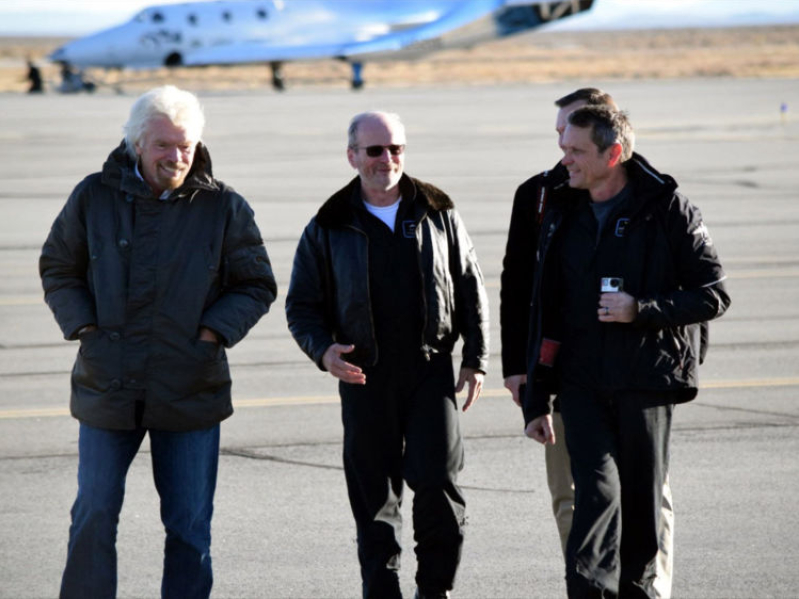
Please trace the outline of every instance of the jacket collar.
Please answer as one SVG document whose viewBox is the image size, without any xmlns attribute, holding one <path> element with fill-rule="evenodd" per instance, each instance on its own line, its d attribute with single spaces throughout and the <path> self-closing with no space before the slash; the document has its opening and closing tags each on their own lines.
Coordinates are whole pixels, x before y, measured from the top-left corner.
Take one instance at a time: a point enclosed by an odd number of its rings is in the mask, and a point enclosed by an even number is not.
<svg viewBox="0 0 799 599">
<path fill-rule="evenodd" d="M 633 153 L 632 157 L 624 164 L 628 175 L 628 184 L 634 187 L 632 214 L 636 213 L 651 202 L 664 197 L 670 198 L 677 188 L 677 183 L 671 176 L 658 172 L 641 154 Z M 553 186 L 558 192 L 555 204 L 561 211 L 567 212 L 581 205 L 580 201 L 589 202 L 588 191 L 572 189 L 568 185 L 568 173 L 564 166 L 562 172 L 557 166 L 550 171 L 556 182 Z M 562 182 L 558 176 L 558 172 L 564 176 Z"/>
<path fill-rule="evenodd" d="M 341 228 L 353 223 L 356 218 L 356 209 L 360 200 L 360 177 L 355 177 L 352 181 L 331 196 L 322 206 L 319 210 L 316 217 L 317 223 L 324 228 Z M 399 182 L 400 192 L 404 199 L 410 199 L 417 208 L 421 208 L 423 212 L 431 211 L 438 212 L 454 208 L 454 204 L 446 193 L 432 185 L 403 174 Z"/>
<path fill-rule="evenodd" d="M 671 176 L 658 172 L 644 157 L 637 153 L 633 153 L 632 157 L 625 165 L 630 179 L 636 184 L 636 188 L 639 193 L 648 193 L 661 194 L 667 193 L 670 195 L 676 190 L 678 186 L 675 180 Z"/>
<path fill-rule="evenodd" d="M 654 202 L 671 199 L 677 188 L 677 183 L 671 176 L 659 172 L 641 155 L 635 153 L 625 164 L 629 179 L 629 184 L 633 185 L 633 202 L 630 212 L 632 218 Z"/>
<path fill-rule="evenodd" d="M 152 197 L 152 191 L 147 183 L 137 176 L 135 172 L 135 163 L 128 154 L 125 139 L 117 148 L 111 152 L 103 166 L 101 178 L 103 183 L 126 193 L 141 197 Z M 211 161 L 209 152 L 202 142 L 198 142 L 193 163 L 188 175 L 182 186 L 170 195 L 169 199 L 173 200 L 187 196 L 191 196 L 199 190 L 206 190 L 215 191 L 221 188 L 212 175 Z"/>
<path fill-rule="evenodd" d="M 545 180 L 545 184 L 550 187 L 556 189 L 564 185 L 568 185 L 569 176 L 568 171 L 564 165 L 559 161 L 550 169 L 542 172 L 541 174 Z"/>
</svg>

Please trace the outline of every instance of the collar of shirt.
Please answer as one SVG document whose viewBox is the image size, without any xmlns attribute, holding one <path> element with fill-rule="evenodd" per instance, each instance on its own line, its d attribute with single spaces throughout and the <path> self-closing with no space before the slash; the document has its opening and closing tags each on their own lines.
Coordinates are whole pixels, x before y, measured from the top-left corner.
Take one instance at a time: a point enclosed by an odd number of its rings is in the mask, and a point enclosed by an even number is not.
<svg viewBox="0 0 799 599">
<path fill-rule="evenodd" d="M 393 204 L 386 206 L 376 206 L 363 199 L 363 204 L 367 211 L 375 216 L 387 225 L 392 232 L 395 230 L 396 216 L 402 199 L 401 195 Z"/>
<path fill-rule="evenodd" d="M 138 166 L 138 162 L 136 162 L 134 170 L 135 174 L 138 178 L 146 183 L 146 181 L 142 175 L 140 171 Z M 170 195 L 172 190 L 164 190 L 160 196 L 158 200 L 167 200 Z"/>
</svg>

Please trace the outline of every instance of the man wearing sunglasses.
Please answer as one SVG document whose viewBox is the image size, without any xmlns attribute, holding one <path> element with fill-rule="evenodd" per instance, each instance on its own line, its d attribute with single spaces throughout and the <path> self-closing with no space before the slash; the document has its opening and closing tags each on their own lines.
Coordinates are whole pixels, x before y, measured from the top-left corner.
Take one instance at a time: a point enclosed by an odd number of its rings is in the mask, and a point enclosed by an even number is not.
<svg viewBox="0 0 799 599">
<path fill-rule="evenodd" d="M 449 197 L 440 189 L 404 174 L 405 129 L 397 115 L 379 112 L 357 114 L 350 123 L 347 158 L 359 175 L 325 202 L 304 231 L 296 252 L 286 306 L 288 327 L 301 348 L 322 369 L 339 379 L 344 435 L 344 468 L 356 527 L 364 597 L 401 598 L 398 576 L 401 548 L 401 504 L 405 480 L 414 492 L 413 520 L 418 567 L 416 577 L 417 597 L 448 597 L 454 581 L 462 547 L 465 501 L 456 480 L 464 460 L 455 393 L 467 389 L 464 412 L 478 399 L 487 364 L 488 316 L 486 293 L 473 245 Z M 453 374 L 451 353 L 458 338 L 463 337 L 463 355 L 457 384 Z"/>
</svg>

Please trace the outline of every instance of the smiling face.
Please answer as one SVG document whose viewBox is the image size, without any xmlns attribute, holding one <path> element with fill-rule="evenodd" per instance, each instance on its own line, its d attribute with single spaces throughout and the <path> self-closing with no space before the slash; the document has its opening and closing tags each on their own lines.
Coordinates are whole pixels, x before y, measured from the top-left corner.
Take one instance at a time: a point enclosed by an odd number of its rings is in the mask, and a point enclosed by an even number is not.
<svg viewBox="0 0 799 599">
<path fill-rule="evenodd" d="M 360 120 L 357 129 L 355 147 L 349 147 L 347 151 L 348 159 L 352 167 L 356 169 L 360 175 L 362 191 L 366 200 L 377 205 L 384 205 L 397 199 L 399 192 L 398 185 L 404 169 L 404 151 L 394 156 L 385 146 L 395 145 L 404 146 L 406 142 L 404 128 L 398 123 L 379 114 L 375 114 Z M 384 146 L 383 151 L 378 157 L 369 157 L 366 152 L 368 146 Z"/>
<path fill-rule="evenodd" d="M 569 170 L 569 187 L 588 190 L 594 201 L 601 201 L 607 199 L 620 190 L 626 180 L 623 169 L 618 161 L 621 151 L 621 144 L 613 144 L 602 152 L 592 139 L 592 129 L 588 127 L 578 127 L 570 124 L 566 127 L 562 139 L 562 146 L 564 157 L 561 162 Z"/>
<path fill-rule="evenodd" d="M 172 123 L 168 117 L 160 115 L 150 120 L 140 140 L 136 145 L 136 152 L 139 158 L 139 166 L 143 177 L 153 190 L 155 195 L 159 196 L 166 190 L 174 190 L 181 186 L 184 182 L 192 165 L 198 140 L 191 139 L 184 129 Z"/>
</svg>

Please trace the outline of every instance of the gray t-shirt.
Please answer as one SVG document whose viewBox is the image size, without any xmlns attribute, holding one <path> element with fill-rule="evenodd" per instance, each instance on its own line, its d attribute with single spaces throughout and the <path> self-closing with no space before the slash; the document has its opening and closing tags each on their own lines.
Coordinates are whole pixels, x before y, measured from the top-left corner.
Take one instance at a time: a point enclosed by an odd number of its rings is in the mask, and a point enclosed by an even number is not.
<svg viewBox="0 0 799 599">
<path fill-rule="evenodd" d="M 605 225 L 610 215 L 616 207 L 625 201 L 631 194 L 630 184 L 628 182 L 620 192 L 608 200 L 600 202 L 591 202 L 591 207 L 598 224 L 597 233 L 597 243 L 598 243 Z"/>
</svg>

